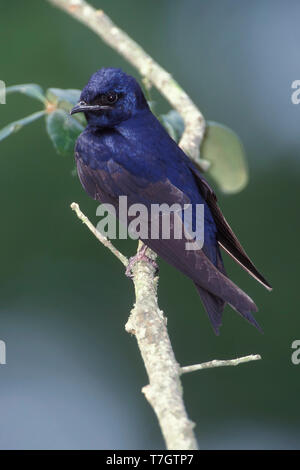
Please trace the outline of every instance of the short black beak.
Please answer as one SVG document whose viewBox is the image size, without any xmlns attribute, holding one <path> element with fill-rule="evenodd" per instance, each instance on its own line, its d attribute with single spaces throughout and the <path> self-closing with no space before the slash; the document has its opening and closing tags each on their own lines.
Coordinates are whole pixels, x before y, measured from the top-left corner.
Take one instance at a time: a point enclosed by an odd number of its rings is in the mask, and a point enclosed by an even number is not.
<svg viewBox="0 0 300 470">
<path fill-rule="evenodd" d="M 76 113 L 92 111 L 91 112 L 106 110 L 111 108 L 110 106 L 98 105 L 90 105 L 86 103 L 83 100 L 73 107 L 74 108 L 70 111 L 70 115 L 72 115 Z"/>
</svg>

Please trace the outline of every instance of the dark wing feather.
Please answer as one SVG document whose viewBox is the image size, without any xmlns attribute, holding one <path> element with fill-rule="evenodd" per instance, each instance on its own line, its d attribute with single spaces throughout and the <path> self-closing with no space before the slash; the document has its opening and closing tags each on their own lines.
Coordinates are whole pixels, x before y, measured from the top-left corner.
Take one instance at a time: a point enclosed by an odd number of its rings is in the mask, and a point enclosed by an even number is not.
<svg viewBox="0 0 300 470">
<path fill-rule="evenodd" d="M 223 249 L 238 263 L 252 276 L 266 288 L 272 291 L 272 287 L 254 265 L 248 256 L 234 233 L 223 215 L 217 203 L 216 195 L 205 179 L 192 163 L 190 167 L 195 176 L 198 186 L 210 209 L 214 219 L 217 229 L 217 236 L 218 242 Z"/>
<path fill-rule="evenodd" d="M 216 332 L 218 332 L 225 303 L 229 303 L 234 309 L 261 331 L 259 326 L 251 314 L 258 310 L 252 299 L 230 280 L 226 276 L 220 253 L 217 257 L 217 267 L 212 263 L 203 250 L 192 251 L 186 250 L 185 245 L 189 238 L 176 239 L 171 237 L 168 241 L 161 238 L 156 240 L 151 238 L 142 241 L 151 248 L 161 257 L 193 280 L 196 286 Z M 154 183 L 150 183 L 145 179 L 133 175 L 113 161 L 109 163 L 112 178 L 120 189 L 122 194 L 128 194 L 128 203 L 139 201 L 147 205 L 157 203 L 165 202 L 170 205 L 174 203 L 185 204 L 190 202 L 186 195 L 171 183 L 168 179 Z M 171 217 L 171 227 L 174 226 L 174 217 L 178 218 L 177 223 L 183 222 L 180 213 L 174 213 Z"/>
<path fill-rule="evenodd" d="M 195 286 L 201 298 L 203 304 L 207 313 L 216 335 L 219 335 L 219 330 L 222 323 L 222 315 L 226 304 L 223 300 L 207 291 L 198 285 L 196 283 Z"/>
<path fill-rule="evenodd" d="M 193 280 L 199 293 L 205 308 L 213 325 L 214 330 L 218 335 L 223 310 L 226 303 L 228 303 L 245 318 L 260 329 L 250 312 L 257 311 L 257 307 L 250 297 L 226 277 L 220 253 L 218 257 L 217 267 L 212 263 L 203 250 L 192 251 L 186 250 L 185 245 L 189 238 L 178 239 L 172 238 L 167 240 L 150 238 L 142 241 L 169 263 Z M 94 169 L 84 164 L 82 160 L 77 155 L 77 167 L 80 180 L 86 190 L 93 198 L 103 202 L 108 202 L 114 204 L 116 208 L 118 204 L 118 195 L 128 195 L 128 204 L 140 202 L 146 205 L 165 202 L 169 205 L 176 203 L 183 205 L 190 202 L 186 195 L 176 187 L 168 180 L 149 183 L 146 178 L 136 177 L 112 160 L 108 161 L 106 170 Z M 182 224 L 181 214 L 173 213 L 171 217 L 171 227 L 175 225 L 172 217 L 178 217 Z"/>
</svg>

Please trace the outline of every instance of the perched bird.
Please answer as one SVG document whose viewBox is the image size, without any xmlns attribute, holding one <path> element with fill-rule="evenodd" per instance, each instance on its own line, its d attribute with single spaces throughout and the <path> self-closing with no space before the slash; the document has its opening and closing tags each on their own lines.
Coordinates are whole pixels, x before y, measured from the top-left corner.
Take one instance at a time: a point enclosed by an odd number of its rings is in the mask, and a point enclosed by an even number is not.
<svg viewBox="0 0 300 470">
<path fill-rule="evenodd" d="M 120 195 L 127 195 L 128 204 L 141 203 L 149 207 L 153 204 L 178 204 L 204 205 L 204 244 L 201 250 L 185 250 L 186 239 L 176 239 L 171 229 L 170 239 L 152 238 L 144 239 L 144 243 L 164 259 L 187 276 L 194 282 L 216 334 L 219 334 L 223 310 L 227 303 L 251 323 L 261 329 L 251 313 L 258 310 L 252 299 L 231 281 L 226 275 L 220 251 L 220 246 L 251 275 L 270 291 L 272 287 L 257 270 L 245 252 L 223 215 L 217 203 L 216 195 L 197 167 L 186 155 L 169 135 L 151 111 L 139 85 L 134 78 L 115 68 L 103 68 L 93 74 L 81 94 L 79 103 L 72 109 L 71 114 L 83 112 L 87 120 L 87 127 L 78 137 L 75 148 L 75 156 L 79 178 L 84 189 L 93 198 L 103 203 L 110 203 L 117 208 Z"/>
</svg>

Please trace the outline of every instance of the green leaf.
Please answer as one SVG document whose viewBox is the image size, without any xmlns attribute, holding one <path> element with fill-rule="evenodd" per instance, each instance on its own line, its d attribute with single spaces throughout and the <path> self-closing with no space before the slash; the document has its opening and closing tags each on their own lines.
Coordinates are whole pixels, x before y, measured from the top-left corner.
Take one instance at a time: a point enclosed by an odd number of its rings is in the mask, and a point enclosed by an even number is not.
<svg viewBox="0 0 300 470">
<path fill-rule="evenodd" d="M 170 110 L 167 114 L 163 115 L 160 116 L 160 120 L 161 122 L 164 126 L 171 137 L 177 142 L 179 142 L 182 135 L 184 131 L 184 122 L 181 116 L 178 112 L 174 110 Z"/>
<path fill-rule="evenodd" d="M 48 101 L 54 104 L 56 108 L 62 109 L 69 113 L 73 106 L 79 102 L 81 91 L 76 89 L 67 89 L 51 88 L 47 90 L 46 95 Z M 86 125 L 86 119 L 83 113 L 79 113 L 75 115 L 74 114 L 73 118 L 85 127 Z"/>
<path fill-rule="evenodd" d="M 84 130 L 84 127 L 76 120 L 63 110 L 58 109 L 53 112 L 47 116 L 46 125 L 47 131 L 52 141 L 52 142 L 58 153 L 64 156 L 69 156 L 73 155 L 74 151 L 75 142 L 80 133 Z"/>
<path fill-rule="evenodd" d="M 17 92 L 21 93 L 39 100 L 40 101 L 45 104 L 46 100 L 43 90 L 39 85 L 35 84 L 20 84 L 22 85 L 18 85 L 7 87 L 6 90 L 6 94 Z"/>
<path fill-rule="evenodd" d="M 241 142 L 237 135 L 232 130 L 225 126 L 215 122 L 208 122 L 204 139 L 201 148 L 201 157 L 211 163 L 208 172 L 217 183 L 222 191 L 226 193 L 235 193 L 241 191 L 246 185 L 248 181 L 248 170 L 245 153 Z"/>
<path fill-rule="evenodd" d="M 150 100 L 152 101 L 147 101 L 149 107 L 151 111 L 155 116 L 156 114 L 156 108 L 157 104 L 156 101 Z"/>
<path fill-rule="evenodd" d="M 69 103 L 73 106 L 78 102 L 80 97 L 81 91 L 76 89 L 67 89 L 51 88 L 47 90 L 46 94 L 47 98 L 49 101 L 58 103 L 65 102 Z"/>
<path fill-rule="evenodd" d="M 24 126 L 38 119 L 44 115 L 45 115 L 45 111 L 40 111 L 35 113 L 17 121 L 11 123 L 5 127 L 1 130 L 0 131 L 0 141 L 4 139 L 13 133 L 17 132 Z"/>
</svg>

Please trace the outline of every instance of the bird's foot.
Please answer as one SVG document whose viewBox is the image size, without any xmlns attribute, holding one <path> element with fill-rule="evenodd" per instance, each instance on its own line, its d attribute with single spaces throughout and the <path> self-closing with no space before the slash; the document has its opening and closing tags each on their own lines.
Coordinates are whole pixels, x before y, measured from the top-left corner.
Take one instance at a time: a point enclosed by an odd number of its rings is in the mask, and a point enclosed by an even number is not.
<svg viewBox="0 0 300 470">
<path fill-rule="evenodd" d="M 144 246 L 138 251 L 136 255 L 130 258 L 129 257 L 129 262 L 126 269 L 125 274 L 128 278 L 133 278 L 132 269 L 136 262 L 142 260 L 147 262 L 151 264 L 155 269 L 156 273 L 160 270 L 157 263 L 152 259 L 146 255 L 146 251 L 148 247 L 146 245 L 142 245 Z"/>
</svg>

